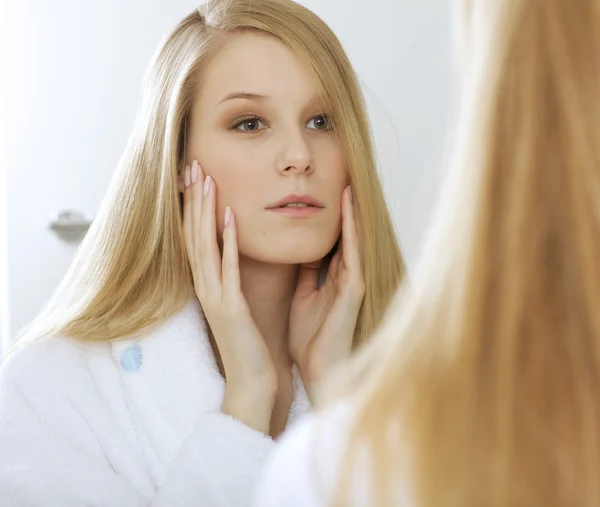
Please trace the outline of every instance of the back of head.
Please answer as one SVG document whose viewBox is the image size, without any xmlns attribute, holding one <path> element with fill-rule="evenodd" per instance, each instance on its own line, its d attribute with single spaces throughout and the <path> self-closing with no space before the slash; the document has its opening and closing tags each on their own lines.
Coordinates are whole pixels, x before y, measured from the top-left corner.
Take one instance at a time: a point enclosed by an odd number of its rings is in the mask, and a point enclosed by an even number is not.
<svg viewBox="0 0 600 507">
<path fill-rule="evenodd" d="M 366 112 L 355 75 L 339 41 L 323 21 L 307 9 L 290 0 L 211 0 L 182 20 L 159 48 L 145 76 L 142 100 L 134 129 L 105 199 L 66 276 L 45 310 L 24 333 L 23 338 L 60 335 L 87 340 L 103 340 L 133 335 L 160 323 L 184 306 L 192 294 L 192 282 L 183 240 L 181 199 L 178 189 L 178 172 L 183 168 L 187 137 L 185 125 L 202 81 L 203 71 L 232 36 L 244 31 L 256 31 L 273 35 L 285 43 L 306 65 L 307 72 L 319 80 L 331 110 L 334 128 L 344 152 L 357 207 L 358 220 L 363 229 L 366 296 L 356 332 L 357 343 L 368 336 L 378 323 L 403 271 L 403 264 L 376 171 Z"/>
<path fill-rule="evenodd" d="M 361 412 L 354 431 L 352 450 L 364 437 L 375 455 L 377 505 L 393 505 L 384 498 L 391 487 L 408 487 L 418 507 L 556 507 L 600 505 L 600 261 L 600 0 L 469 0 L 463 20 L 465 80 L 464 124 L 451 183 L 419 272 L 392 307 L 377 337 L 353 366 L 358 372 L 375 363 L 357 393 Z M 402 449 L 389 445 L 389 428 L 398 428 Z"/>
</svg>

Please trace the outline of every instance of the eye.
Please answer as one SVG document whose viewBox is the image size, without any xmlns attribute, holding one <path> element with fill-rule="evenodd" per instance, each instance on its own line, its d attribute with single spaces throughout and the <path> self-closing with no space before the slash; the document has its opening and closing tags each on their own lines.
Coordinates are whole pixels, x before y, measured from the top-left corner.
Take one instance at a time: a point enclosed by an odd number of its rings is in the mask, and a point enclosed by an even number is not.
<svg viewBox="0 0 600 507">
<path fill-rule="evenodd" d="M 259 117 L 245 117 L 236 122 L 232 127 L 232 129 L 244 132 L 256 132 L 266 127 Z"/>
<path fill-rule="evenodd" d="M 311 119 L 307 124 L 309 128 L 317 130 L 331 130 L 331 123 L 327 115 L 318 115 Z"/>
</svg>

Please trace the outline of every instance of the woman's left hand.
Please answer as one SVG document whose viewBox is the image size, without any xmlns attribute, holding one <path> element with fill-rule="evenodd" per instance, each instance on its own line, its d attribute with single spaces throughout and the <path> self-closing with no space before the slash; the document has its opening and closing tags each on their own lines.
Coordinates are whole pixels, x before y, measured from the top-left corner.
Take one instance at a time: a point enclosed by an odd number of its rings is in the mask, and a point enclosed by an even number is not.
<svg viewBox="0 0 600 507">
<path fill-rule="evenodd" d="M 289 343 L 292 358 L 298 367 L 304 384 L 312 401 L 314 397 L 314 389 L 332 367 L 349 357 L 351 352 L 357 319 L 364 298 L 365 288 L 357 228 L 355 220 L 350 187 L 346 187 L 342 196 L 342 231 L 337 250 L 330 263 L 326 279 L 321 287 L 319 287 L 320 262 L 300 266 L 297 288 L 291 305 Z"/>
</svg>

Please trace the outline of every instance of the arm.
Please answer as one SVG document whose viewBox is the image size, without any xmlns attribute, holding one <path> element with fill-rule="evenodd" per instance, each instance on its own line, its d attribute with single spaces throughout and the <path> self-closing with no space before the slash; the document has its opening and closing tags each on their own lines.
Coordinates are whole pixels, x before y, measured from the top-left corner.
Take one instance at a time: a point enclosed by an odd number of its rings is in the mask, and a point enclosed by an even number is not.
<svg viewBox="0 0 600 507">
<path fill-rule="evenodd" d="M 155 507 L 188 506 L 233 507 L 242 507 L 250 504 L 258 479 L 275 444 L 271 438 L 247 426 L 230 416 L 222 414 L 208 414 L 201 417 L 192 435 L 188 438 L 178 459 L 151 505 Z"/>
</svg>

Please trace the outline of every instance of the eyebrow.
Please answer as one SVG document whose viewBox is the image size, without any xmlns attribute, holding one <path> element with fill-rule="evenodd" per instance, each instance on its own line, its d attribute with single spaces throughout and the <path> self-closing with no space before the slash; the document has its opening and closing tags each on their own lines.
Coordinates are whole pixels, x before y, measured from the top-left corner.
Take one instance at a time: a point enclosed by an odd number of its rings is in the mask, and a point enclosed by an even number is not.
<svg viewBox="0 0 600 507">
<path fill-rule="evenodd" d="M 231 100 L 238 99 L 253 100 L 263 102 L 268 100 L 271 96 L 255 93 L 238 91 L 230 93 L 223 98 L 216 106 Z M 322 95 L 317 94 L 309 101 L 306 107 L 308 109 L 316 107 L 326 107 Z"/>
<path fill-rule="evenodd" d="M 219 103 L 220 104 L 227 101 L 234 99 L 259 100 L 260 101 L 268 100 L 268 96 L 254 93 L 246 92 L 232 92 L 223 98 Z"/>
</svg>

